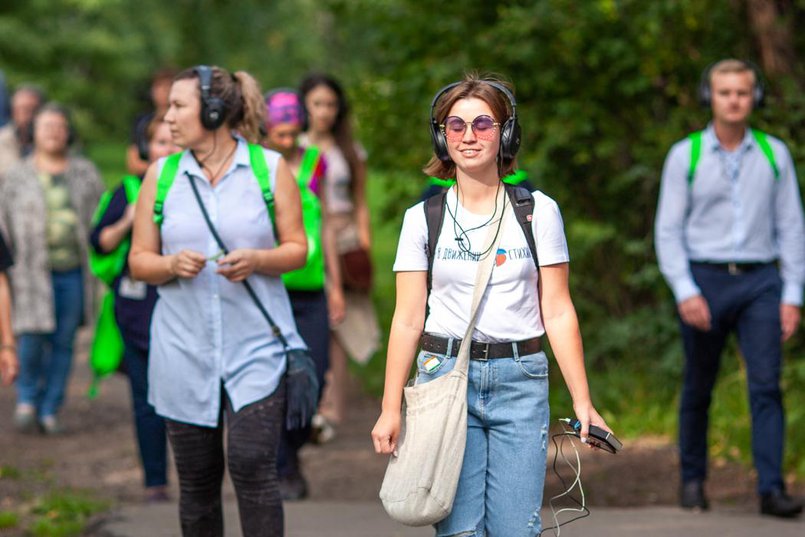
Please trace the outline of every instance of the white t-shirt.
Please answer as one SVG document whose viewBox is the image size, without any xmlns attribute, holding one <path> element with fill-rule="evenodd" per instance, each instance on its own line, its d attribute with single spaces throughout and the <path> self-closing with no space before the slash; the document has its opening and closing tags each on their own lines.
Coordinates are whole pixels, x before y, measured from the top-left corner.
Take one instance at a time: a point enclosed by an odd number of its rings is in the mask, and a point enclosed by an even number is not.
<svg viewBox="0 0 805 537">
<path fill-rule="evenodd" d="M 543 335 L 544 329 L 540 314 L 537 288 L 538 274 L 522 229 L 517 221 L 512 208 L 508 205 L 506 226 L 496 256 L 496 265 L 493 270 L 490 284 L 481 300 L 479 316 L 473 336 L 474 340 L 485 342 L 518 341 Z M 459 249 L 456 237 L 462 234 L 461 228 L 468 230 L 485 223 L 491 215 L 477 215 L 460 208 L 453 188 L 447 194 L 444 222 L 435 250 L 432 290 L 428 302 L 430 312 L 425 324 L 426 332 L 454 338 L 463 338 L 468 324 L 478 259 Z M 533 227 L 539 264 L 543 266 L 569 262 L 569 256 L 561 215 L 557 203 L 539 191 L 534 191 Z M 427 225 L 423 205 L 424 201 L 406 210 L 393 271 L 397 272 L 414 271 L 427 271 Z M 466 233 L 462 243 L 476 253 L 482 249 L 489 228 L 483 227 Z"/>
</svg>

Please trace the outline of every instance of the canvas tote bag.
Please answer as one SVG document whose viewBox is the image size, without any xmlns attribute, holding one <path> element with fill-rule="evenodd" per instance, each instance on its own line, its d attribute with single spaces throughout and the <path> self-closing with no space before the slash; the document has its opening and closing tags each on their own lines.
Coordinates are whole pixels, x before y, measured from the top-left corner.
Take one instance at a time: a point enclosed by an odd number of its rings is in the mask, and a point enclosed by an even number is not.
<svg viewBox="0 0 805 537">
<path fill-rule="evenodd" d="M 403 424 L 397 447 L 398 456 L 391 456 L 379 494 L 386 512 L 394 520 L 409 526 L 423 526 L 433 524 L 445 518 L 451 511 L 462 466 L 466 442 L 467 420 L 467 377 L 471 339 L 477 319 L 480 302 L 490 280 L 497 248 L 504 230 L 506 209 L 502 188 L 497 201 L 503 206 L 500 227 L 491 224 L 484 246 L 494 242 L 485 257 L 478 264 L 470 320 L 460 346 L 454 369 L 447 374 L 424 384 L 404 387 L 404 401 Z"/>
</svg>

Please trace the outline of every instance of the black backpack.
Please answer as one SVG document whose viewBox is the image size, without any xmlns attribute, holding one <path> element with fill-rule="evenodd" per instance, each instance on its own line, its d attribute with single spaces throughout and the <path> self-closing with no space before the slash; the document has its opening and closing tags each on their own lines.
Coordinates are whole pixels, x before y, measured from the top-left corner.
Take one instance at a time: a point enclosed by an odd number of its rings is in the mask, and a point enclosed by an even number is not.
<svg viewBox="0 0 805 537">
<path fill-rule="evenodd" d="M 504 187 L 514 210 L 516 218 L 521 227 L 532 255 L 533 260 L 538 271 L 539 267 L 536 245 L 532 227 L 532 218 L 534 207 L 534 197 L 525 187 L 504 183 Z M 424 208 L 428 232 L 427 255 L 428 259 L 427 292 L 429 296 L 432 286 L 432 274 L 436 244 L 441 231 L 444 219 L 447 189 L 433 196 L 424 201 Z"/>
</svg>

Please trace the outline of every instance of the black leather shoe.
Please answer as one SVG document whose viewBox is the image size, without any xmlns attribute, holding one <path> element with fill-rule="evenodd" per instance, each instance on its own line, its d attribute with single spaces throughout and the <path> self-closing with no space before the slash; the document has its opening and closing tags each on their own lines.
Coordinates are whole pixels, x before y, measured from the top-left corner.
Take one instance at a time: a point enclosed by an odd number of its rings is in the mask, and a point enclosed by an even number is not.
<svg viewBox="0 0 805 537">
<path fill-rule="evenodd" d="M 683 483 L 680 488 L 680 506 L 687 509 L 702 510 L 706 510 L 709 508 L 709 504 L 704 492 L 703 481 L 689 481 Z"/>
<path fill-rule="evenodd" d="M 802 500 L 793 498 L 783 491 L 775 491 L 771 493 L 761 496 L 760 507 L 761 514 L 785 518 L 790 518 L 795 517 L 802 513 L 803 509 L 803 504 Z"/>
</svg>

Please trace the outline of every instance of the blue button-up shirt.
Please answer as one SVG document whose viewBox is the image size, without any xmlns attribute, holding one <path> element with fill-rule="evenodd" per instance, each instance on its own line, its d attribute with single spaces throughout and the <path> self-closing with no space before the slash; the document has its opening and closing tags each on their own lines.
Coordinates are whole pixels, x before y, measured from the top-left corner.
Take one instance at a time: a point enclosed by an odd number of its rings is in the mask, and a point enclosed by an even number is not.
<svg viewBox="0 0 805 537">
<path fill-rule="evenodd" d="M 692 276 L 689 266 L 690 261 L 725 263 L 734 262 L 770 262 L 779 260 L 783 284 L 782 303 L 801 305 L 805 280 L 805 229 L 802 205 L 792 158 L 783 141 L 767 135 L 779 172 L 777 179 L 769 161 L 748 129 L 739 147 L 731 152 L 721 147 L 711 124 L 703 133 L 701 154 L 692 183 L 687 182 L 691 158 L 691 141 L 687 138 L 677 143 L 671 149 L 664 164 L 655 228 L 655 243 L 660 268 L 679 302 L 701 293 Z"/>
<path fill-rule="evenodd" d="M 223 384 L 235 411 L 272 393 L 277 387 L 285 370 L 285 355 L 281 344 L 271 333 L 267 322 L 249 296 L 242 282 L 234 283 L 216 273 L 217 264 L 210 260 L 204 269 L 193 279 L 178 278 L 158 288 L 159 297 L 152 319 L 149 373 L 149 402 L 154 405 L 158 414 L 177 421 L 212 427 L 218 424 Z M 182 157 L 176 177 L 164 202 L 164 220 L 161 227 L 162 253 L 167 256 L 189 248 L 212 258 L 220 250 L 205 222 L 190 185 L 192 175 L 211 220 L 230 251 L 240 248 L 268 249 L 275 247 L 275 238 L 258 183 L 251 170 L 247 145 L 239 139 L 232 166 L 215 186 L 211 186 L 194 158 L 187 151 Z M 306 348 L 297 332 L 288 297 L 280 278 L 254 273 L 248 278 L 256 293 L 293 348 Z M 265 150 L 272 188 L 275 182 L 279 153 Z"/>
</svg>

